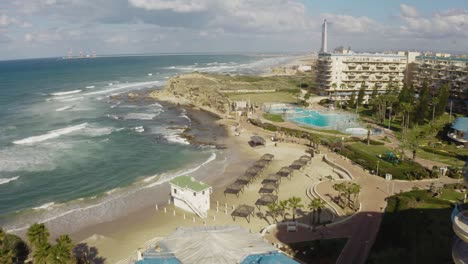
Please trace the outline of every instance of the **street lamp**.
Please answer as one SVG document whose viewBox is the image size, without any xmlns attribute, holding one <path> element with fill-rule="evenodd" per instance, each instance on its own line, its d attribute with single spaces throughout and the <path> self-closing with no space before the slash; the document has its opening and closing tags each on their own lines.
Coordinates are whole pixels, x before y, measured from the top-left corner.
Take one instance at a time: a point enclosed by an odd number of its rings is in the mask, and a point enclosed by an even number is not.
<svg viewBox="0 0 468 264">
<path fill-rule="evenodd" d="M 379 174 L 378 175 L 379 168 L 379 164 L 380 160 L 377 161 L 377 168 L 376 173 L 377 177 Z"/>
<path fill-rule="evenodd" d="M 389 119 L 388 129 L 390 130 L 391 128 L 391 120 L 392 110 L 392 106 L 388 107 L 390 108 Z"/>
</svg>

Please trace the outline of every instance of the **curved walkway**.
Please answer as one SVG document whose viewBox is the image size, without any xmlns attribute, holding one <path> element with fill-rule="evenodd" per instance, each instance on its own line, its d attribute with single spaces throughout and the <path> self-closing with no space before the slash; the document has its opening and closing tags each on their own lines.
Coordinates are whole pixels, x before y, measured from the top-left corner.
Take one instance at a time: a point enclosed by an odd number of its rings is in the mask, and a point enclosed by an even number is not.
<svg viewBox="0 0 468 264">
<path fill-rule="evenodd" d="M 438 181 L 444 184 L 458 182 L 445 176 L 439 179 L 431 180 L 414 181 L 410 182 L 406 181 L 387 181 L 384 179 L 370 174 L 350 161 L 335 153 L 329 151 L 322 146 L 320 150 L 328 155 L 329 159 L 348 170 L 354 177 L 353 182 L 360 184 L 362 188 L 359 198 L 361 202 L 361 211 L 346 221 L 327 227 L 319 227 L 316 232 L 299 228 L 299 232 L 291 233 L 286 232 L 285 227 L 279 227 L 265 236 L 270 242 L 295 242 L 315 240 L 319 239 L 348 238 L 348 241 L 343 250 L 337 262 L 338 263 L 365 263 L 370 250 L 374 242 L 378 232 L 386 203 L 386 199 L 393 193 L 397 193 L 401 191 L 410 191 L 413 187 L 424 188 L 429 188 L 430 183 Z M 323 196 L 335 192 L 332 188 L 334 181 L 328 181 L 317 185 L 316 191 Z"/>
</svg>

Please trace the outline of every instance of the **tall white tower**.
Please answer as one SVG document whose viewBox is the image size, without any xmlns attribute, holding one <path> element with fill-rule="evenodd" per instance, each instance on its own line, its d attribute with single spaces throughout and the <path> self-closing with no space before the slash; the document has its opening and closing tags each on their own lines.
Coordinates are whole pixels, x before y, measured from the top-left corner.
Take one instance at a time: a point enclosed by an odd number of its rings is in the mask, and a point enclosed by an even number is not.
<svg viewBox="0 0 468 264">
<path fill-rule="evenodd" d="M 323 53 L 327 53 L 327 20 L 325 19 L 322 26 L 322 39 L 321 48 L 320 52 Z"/>
</svg>

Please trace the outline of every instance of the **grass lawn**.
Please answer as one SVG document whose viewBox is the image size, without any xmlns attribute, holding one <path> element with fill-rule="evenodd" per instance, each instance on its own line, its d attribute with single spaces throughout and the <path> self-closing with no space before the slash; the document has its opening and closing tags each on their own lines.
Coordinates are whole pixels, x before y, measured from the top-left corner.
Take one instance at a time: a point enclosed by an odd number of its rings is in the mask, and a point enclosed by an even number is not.
<svg viewBox="0 0 468 264">
<path fill-rule="evenodd" d="M 446 200 L 454 202 L 462 201 L 464 198 L 464 194 L 460 192 L 453 189 L 443 189 L 441 192 L 440 199 Z"/>
<path fill-rule="evenodd" d="M 313 131 L 322 132 L 331 134 L 342 135 L 348 135 L 350 134 L 346 134 L 336 130 L 319 129 L 311 128 L 313 127 L 304 126 L 300 126 L 301 128 Z"/>
<path fill-rule="evenodd" d="M 421 157 L 421 158 L 429 160 L 436 161 L 447 164 L 451 166 L 459 167 L 463 167 L 465 163 L 465 161 L 456 158 L 443 155 L 435 154 L 436 153 L 427 152 L 421 149 L 418 149 L 417 154 L 417 156 Z"/>
<path fill-rule="evenodd" d="M 225 95 L 232 100 L 250 100 L 250 102 L 259 105 L 266 103 L 276 102 L 281 103 L 296 103 L 297 99 L 293 93 L 288 92 L 284 91 L 279 92 L 263 93 L 230 93 Z"/>
<path fill-rule="evenodd" d="M 264 113 L 263 115 L 263 119 L 264 118 L 270 121 L 275 122 L 284 122 L 284 120 L 282 116 L 283 115 L 277 114 L 272 114 Z"/>
<path fill-rule="evenodd" d="M 348 144 L 344 149 L 340 150 L 341 154 L 369 170 L 377 171 L 377 162 L 379 166 L 379 175 L 383 176 L 387 173 L 392 174 L 394 179 L 398 179 L 409 180 L 427 178 L 429 175 L 425 168 L 420 165 L 419 164 L 407 159 L 398 164 L 393 164 L 383 159 L 378 157 L 378 155 L 385 156 L 386 153 L 392 150 L 382 145 L 368 145 L 361 142 L 355 142 L 357 143 Z"/>
<path fill-rule="evenodd" d="M 453 205 L 449 201 L 433 197 L 431 192 L 424 190 L 418 190 L 395 195 L 389 198 L 388 203 L 380 228 L 376 241 L 371 251 L 368 262 L 372 264 L 401 263 L 427 263 L 431 264 L 448 263 L 453 263 L 451 255 L 451 249 L 454 235 L 452 230 L 451 215 Z"/>
<path fill-rule="evenodd" d="M 300 242 L 296 243 L 291 243 L 287 245 L 295 252 L 296 251 L 298 252 L 293 256 L 304 263 L 335 263 L 341 253 L 342 250 L 346 244 L 348 238 L 341 238 L 337 239 L 330 239 Z"/>
</svg>

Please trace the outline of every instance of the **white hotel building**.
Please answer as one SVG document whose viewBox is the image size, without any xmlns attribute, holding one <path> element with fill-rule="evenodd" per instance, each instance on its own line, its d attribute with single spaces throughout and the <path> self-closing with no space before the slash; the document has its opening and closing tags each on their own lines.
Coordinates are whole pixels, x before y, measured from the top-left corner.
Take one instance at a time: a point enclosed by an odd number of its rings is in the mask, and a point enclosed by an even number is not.
<svg viewBox="0 0 468 264">
<path fill-rule="evenodd" d="M 390 87 L 398 87 L 400 90 L 405 81 L 406 75 L 406 71 L 408 64 L 414 62 L 417 53 L 409 52 L 400 52 L 397 54 L 385 54 L 353 53 L 352 51 L 344 49 L 331 53 L 327 53 L 327 22 L 325 19 L 322 29 L 322 47 L 319 55 L 317 69 L 317 81 L 319 90 L 323 95 L 327 94 L 332 101 L 347 101 L 353 93 L 357 96 L 358 91 L 364 86 L 365 92 L 364 102 L 367 102 L 375 87 L 379 93 L 382 93 Z"/>
</svg>

